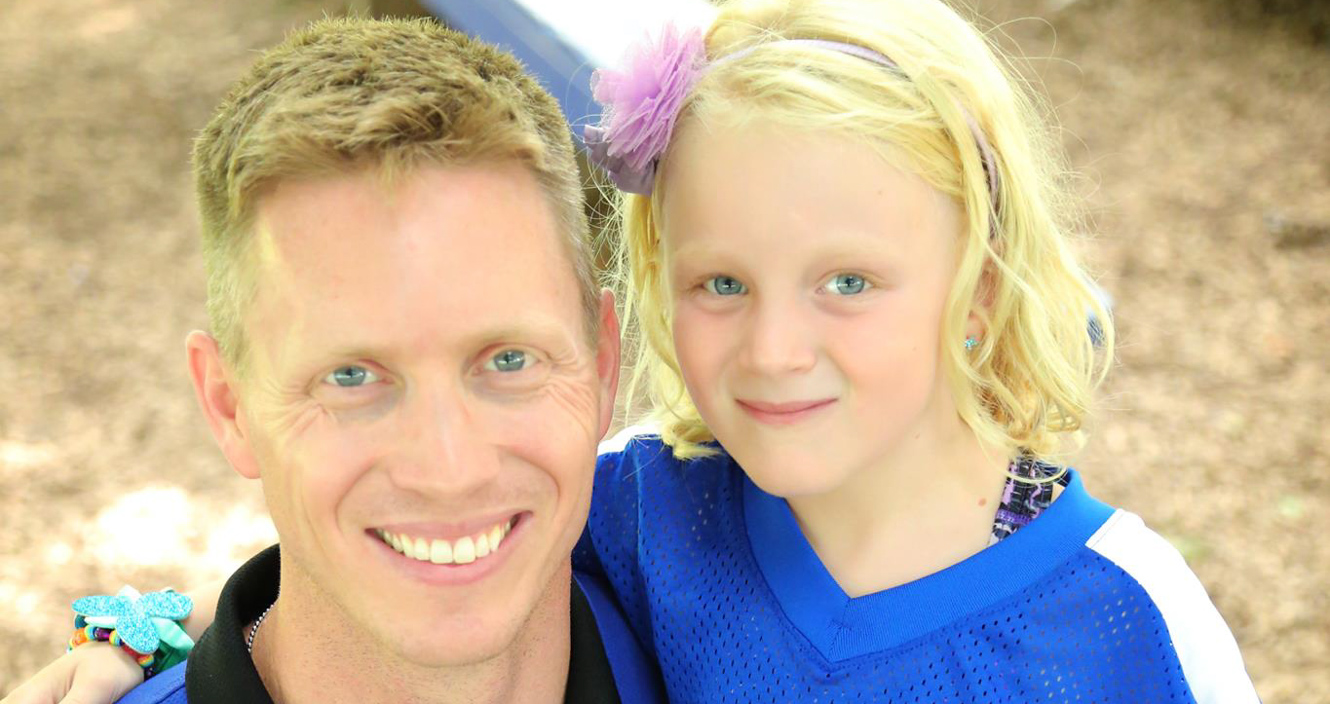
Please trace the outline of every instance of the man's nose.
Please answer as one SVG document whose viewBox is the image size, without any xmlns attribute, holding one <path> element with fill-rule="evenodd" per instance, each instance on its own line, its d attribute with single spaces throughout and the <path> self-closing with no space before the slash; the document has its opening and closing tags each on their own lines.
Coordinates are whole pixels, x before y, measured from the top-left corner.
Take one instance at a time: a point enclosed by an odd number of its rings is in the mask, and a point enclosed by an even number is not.
<svg viewBox="0 0 1330 704">
<path fill-rule="evenodd" d="M 499 447 L 491 439 L 479 417 L 480 411 L 462 395 L 451 389 L 417 394 L 408 404 L 409 422 L 398 461 L 392 463 L 393 482 L 403 488 L 426 493 L 463 495 L 481 488 L 494 479 L 500 468 Z"/>
<path fill-rule="evenodd" d="M 776 376 L 806 372 L 814 367 L 817 358 L 816 334 L 797 303 L 789 301 L 771 300 L 757 303 L 751 310 L 741 355 L 743 363 L 753 372 L 764 375 Z"/>
</svg>

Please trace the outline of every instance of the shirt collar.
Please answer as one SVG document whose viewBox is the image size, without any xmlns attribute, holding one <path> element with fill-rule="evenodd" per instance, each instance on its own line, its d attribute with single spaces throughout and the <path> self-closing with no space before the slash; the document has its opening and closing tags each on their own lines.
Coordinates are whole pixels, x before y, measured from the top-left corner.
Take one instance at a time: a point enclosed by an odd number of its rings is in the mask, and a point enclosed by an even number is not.
<svg viewBox="0 0 1330 704">
<path fill-rule="evenodd" d="M 201 637 L 190 655 L 185 677 L 187 698 L 193 704 L 231 704 L 240 701 L 262 704 L 272 704 L 272 699 L 264 686 L 246 646 L 244 629 L 277 599 L 280 579 L 280 556 L 278 546 L 274 545 L 262 551 L 239 568 L 227 582 L 220 596 L 214 621 Z M 609 663 L 596 622 L 586 598 L 577 582 L 573 579 L 570 604 L 571 626 L 570 668 L 565 702 L 619 702 Z"/>
</svg>

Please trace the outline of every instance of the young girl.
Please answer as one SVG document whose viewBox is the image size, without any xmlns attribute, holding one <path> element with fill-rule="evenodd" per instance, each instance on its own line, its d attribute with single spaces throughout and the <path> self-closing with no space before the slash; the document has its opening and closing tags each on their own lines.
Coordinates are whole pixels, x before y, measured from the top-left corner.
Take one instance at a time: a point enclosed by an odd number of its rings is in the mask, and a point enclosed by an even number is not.
<svg viewBox="0 0 1330 704">
<path fill-rule="evenodd" d="M 1112 329 L 1068 243 L 1069 210 L 1052 141 L 1017 81 L 975 30 L 939 1 L 923 0 L 753 0 L 727 3 L 705 37 L 673 32 L 631 57 L 624 71 L 602 73 L 596 89 L 609 114 L 586 134 L 594 156 L 625 192 L 623 289 L 640 344 L 634 379 L 651 401 L 648 428 L 626 431 L 601 457 L 589 527 L 575 560 L 608 576 L 634 627 L 661 663 L 671 700 L 693 702 L 889 701 L 894 702 L 1257 702 L 1233 637 L 1178 553 L 1134 516 L 1091 499 L 1076 473 L 1057 464 L 1087 415 L 1091 392 L 1111 359 Z"/>
<path fill-rule="evenodd" d="M 1054 144 L 1019 82 L 972 27 L 937 0 L 741 0 L 725 4 L 706 36 L 669 30 L 596 86 L 608 118 L 586 134 L 593 156 L 625 191 L 622 288 L 640 348 L 633 378 L 652 404 L 645 427 L 624 432 L 601 455 L 589 527 L 574 557 L 578 567 L 607 575 L 638 635 L 660 662 L 672 701 L 686 702 L 1257 702 L 1231 633 L 1175 550 L 1132 515 L 1089 497 L 1078 474 L 1058 464 L 1087 414 L 1091 391 L 1111 360 L 1112 327 L 1067 242 L 1072 220 Z"/>
</svg>

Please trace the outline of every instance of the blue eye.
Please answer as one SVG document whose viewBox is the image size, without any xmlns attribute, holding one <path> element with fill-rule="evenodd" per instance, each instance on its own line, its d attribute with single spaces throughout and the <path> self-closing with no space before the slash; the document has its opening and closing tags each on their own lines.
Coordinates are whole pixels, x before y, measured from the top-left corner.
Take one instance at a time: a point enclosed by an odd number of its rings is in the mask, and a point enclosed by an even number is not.
<svg viewBox="0 0 1330 704">
<path fill-rule="evenodd" d="M 860 293 L 871 286 L 860 276 L 853 274 L 838 274 L 829 281 L 824 287 L 827 292 L 842 295 L 852 295 Z"/>
<path fill-rule="evenodd" d="M 352 365 L 336 369 L 327 376 L 323 381 L 342 387 L 356 387 L 379 381 L 378 376 L 364 367 Z"/>
<path fill-rule="evenodd" d="M 709 292 L 716 295 L 725 296 L 739 295 L 746 292 L 746 286 L 737 280 L 731 277 L 722 275 L 711 278 L 704 283 L 704 288 Z"/>
<path fill-rule="evenodd" d="M 527 365 L 527 355 L 524 351 L 511 349 L 502 351 L 493 356 L 485 365 L 486 369 L 503 372 L 513 372 L 523 370 Z"/>
</svg>

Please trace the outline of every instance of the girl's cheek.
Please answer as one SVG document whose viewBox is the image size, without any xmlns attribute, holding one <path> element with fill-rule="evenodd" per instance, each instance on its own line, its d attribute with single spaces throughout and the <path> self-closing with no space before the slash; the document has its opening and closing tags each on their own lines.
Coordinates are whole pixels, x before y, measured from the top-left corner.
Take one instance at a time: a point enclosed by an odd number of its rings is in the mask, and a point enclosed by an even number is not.
<svg viewBox="0 0 1330 704">
<path fill-rule="evenodd" d="M 706 356 L 707 350 L 717 350 L 724 346 L 726 333 L 723 323 L 714 316 L 690 306 L 684 306 L 677 309 L 673 322 L 673 336 L 676 354 L 681 360 L 686 359 L 699 360 Z"/>
</svg>

